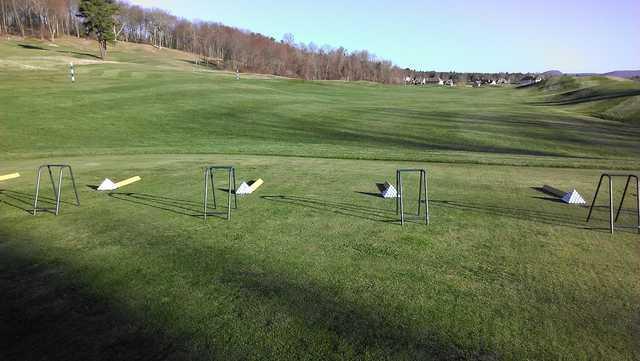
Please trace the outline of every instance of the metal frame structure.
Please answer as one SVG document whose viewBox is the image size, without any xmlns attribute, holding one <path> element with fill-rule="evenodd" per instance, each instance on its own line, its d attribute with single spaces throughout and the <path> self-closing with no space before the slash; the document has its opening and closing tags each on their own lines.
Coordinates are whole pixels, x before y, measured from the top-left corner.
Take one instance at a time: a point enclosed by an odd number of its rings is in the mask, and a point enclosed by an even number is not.
<svg viewBox="0 0 640 361">
<path fill-rule="evenodd" d="M 598 184 L 586 221 L 589 222 L 597 199 L 602 182 L 605 177 L 608 178 L 609 184 L 609 215 L 610 231 L 612 235 L 614 232 L 614 223 L 618 220 L 631 180 L 635 178 L 636 184 L 636 200 L 637 228 L 639 235 L 640 233 L 640 181 L 637 175 L 629 174 L 611 174 L 603 173 L 600 177 Z M 613 202 L 613 177 L 626 177 L 626 183 L 620 203 L 614 219 L 613 215 L 614 211 Z"/>
<path fill-rule="evenodd" d="M 74 193 L 76 198 L 76 206 L 80 206 L 80 203 L 75 180 L 72 169 L 69 165 L 63 164 L 46 164 L 38 167 L 37 172 L 36 189 L 34 201 L 33 212 L 34 217 L 37 213 L 38 209 L 37 207 L 41 181 L 41 174 L 43 169 L 47 168 L 51 181 L 56 203 L 55 211 L 55 215 L 59 215 L 61 195 L 63 172 L 66 168 L 71 178 Z M 59 169 L 58 184 L 56 185 L 53 174 L 52 168 L 56 168 Z M 49 210 L 47 209 L 39 209 L 42 210 Z"/>
<path fill-rule="evenodd" d="M 209 181 L 211 184 L 211 188 L 213 200 L 213 208 L 216 209 L 217 207 L 215 193 L 215 170 L 228 171 L 228 193 L 227 206 L 228 204 L 227 213 L 227 220 L 230 220 L 231 210 L 231 196 L 233 191 L 234 203 L 234 209 L 238 208 L 237 202 L 236 185 L 236 176 L 235 167 L 231 166 L 208 166 L 204 168 L 204 197 L 203 201 L 204 215 L 205 222 L 207 217 L 208 197 L 208 189 Z"/>
<path fill-rule="evenodd" d="M 396 172 L 396 188 L 397 192 L 396 203 L 396 214 L 400 214 L 401 225 L 404 225 L 405 221 L 404 204 L 404 189 L 402 179 L 402 173 L 419 173 L 420 176 L 419 187 L 418 211 L 416 215 L 419 220 L 420 216 L 422 203 L 425 202 L 425 224 L 429 226 L 429 212 L 428 199 L 427 176 L 427 171 L 424 169 L 398 169 Z"/>
</svg>

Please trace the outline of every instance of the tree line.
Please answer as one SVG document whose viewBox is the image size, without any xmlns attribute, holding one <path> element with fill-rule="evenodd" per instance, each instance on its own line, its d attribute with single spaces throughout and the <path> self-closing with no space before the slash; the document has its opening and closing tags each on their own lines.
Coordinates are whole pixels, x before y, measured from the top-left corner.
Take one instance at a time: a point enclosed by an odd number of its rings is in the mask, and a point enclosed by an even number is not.
<svg viewBox="0 0 640 361">
<path fill-rule="evenodd" d="M 287 34 L 280 40 L 257 33 L 207 21 L 193 21 L 177 17 L 161 9 L 150 9 L 120 1 L 108 0 L 91 0 L 97 3 L 103 1 L 117 6 L 106 39 L 139 43 L 150 44 L 158 48 L 170 48 L 193 53 L 198 62 L 207 66 L 236 71 L 262 73 L 313 80 L 370 81 L 384 83 L 402 83 L 407 76 L 420 76 L 435 75 L 428 72 L 417 72 L 410 69 L 401 69 L 390 61 L 379 58 L 365 50 L 349 51 L 342 47 L 317 46 L 313 43 L 296 43 L 292 34 Z M 32 36 L 53 41 L 61 35 L 83 37 L 97 35 L 87 31 L 86 23 L 78 16 L 81 0 L 0 0 L 0 32 L 24 36 Z M 448 72 L 436 74 L 444 79 L 468 79 L 468 74 Z M 107 51 L 103 35 L 100 48 L 102 56 Z M 497 74 L 477 75 L 481 77 L 498 76 Z"/>
</svg>

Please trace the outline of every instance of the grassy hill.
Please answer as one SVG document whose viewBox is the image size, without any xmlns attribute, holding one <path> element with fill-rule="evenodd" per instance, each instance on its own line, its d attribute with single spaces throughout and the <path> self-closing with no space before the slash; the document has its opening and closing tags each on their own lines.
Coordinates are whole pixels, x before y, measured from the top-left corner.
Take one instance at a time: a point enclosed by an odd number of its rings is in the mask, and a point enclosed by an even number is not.
<svg viewBox="0 0 640 361">
<path fill-rule="evenodd" d="M 543 94 L 546 103 L 556 106 L 564 106 L 572 111 L 606 119 L 621 121 L 630 124 L 638 125 L 640 121 L 640 82 L 614 77 L 576 77 L 562 76 L 548 79 L 537 87 Z"/>
<path fill-rule="evenodd" d="M 0 183 L 0 360 L 110 360 L 114 359 L 227 360 L 637 360 L 640 356 L 640 248 L 631 199 L 627 200 L 614 236 L 606 229 L 608 213 L 601 198 L 591 223 L 585 223 L 586 208 L 567 206 L 535 189 L 546 183 L 565 190 L 575 189 L 590 200 L 602 169 L 639 170 L 638 124 L 591 117 L 576 106 L 548 103 L 587 86 L 562 77 L 556 89 L 550 89 L 403 87 L 367 83 L 313 82 L 245 74 L 237 81 L 234 74 L 194 68 L 189 54 L 132 44 L 119 44 L 104 63 L 95 58 L 95 43 L 65 38 L 53 45 L 33 40 L 0 40 L 0 174 L 20 172 L 23 177 Z M 393 201 L 378 197 L 375 182 L 393 181 L 396 168 L 417 167 L 428 169 L 431 223 L 400 226 Z M 221 218 L 227 208 L 221 207 L 204 222 L 202 206 L 202 170 L 205 165 L 236 165 L 239 180 L 264 179 L 265 183 L 255 194 L 241 198 L 229 221 Z M 81 207 L 74 207 L 70 182 L 65 177 L 61 215 L 45 211 L 32 217 L 36 167 L 45 163 L 70 163 L 77 178 Z M 118 181 L 138 174 L 143 180 L 113 193 L 97 193 L 93 187 L 107 177 Z M 52 207 L 53 194 L 47 182 L 41 193 L 43 207 Z M 417 211 L 417 192 L 406 190 L 408 212 Z M 70 60 L 78 65 L 78 81 L 72 85 L 67 74 Z M 219 179 L 217 198 L 226 200 L 228 185 Z M 411 187 L 418 179 L 409 177 L 405 184 Z M 624 185 L 615 183 L 618 198 Z"/>
</svg>

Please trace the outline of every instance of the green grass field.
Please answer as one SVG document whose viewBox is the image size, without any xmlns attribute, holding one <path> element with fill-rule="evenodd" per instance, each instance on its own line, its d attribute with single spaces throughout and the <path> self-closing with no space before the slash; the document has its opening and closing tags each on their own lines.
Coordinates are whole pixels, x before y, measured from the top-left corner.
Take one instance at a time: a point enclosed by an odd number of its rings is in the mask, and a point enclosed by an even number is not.
<svg viewBox="0 0 640 361">
<path fill-rule="evenodd" d="M 640 124 L 628 109 L 621 117 L 595 116 L 604 99 L 586 99 L 595 93 L 612 95 L 604 101 L 638 102 L 633 83 L 610 83 L 611 79 L 590 78 L 591 83 L 567 84 L 528 89 L 412 88 L 364 83 L 312 82 L 246 74 L 238 82 L 231 73 L 194 70 L 187 54 L 122 43 L 110 53 L 110 63 L 96 63 L 94 43 L 62 38 L 56 48 L 37 41 L 1 40 L 0 48 L 0 174 L 20 172 L 23 177 L 0 183 L 0 360 L 66 359 L 293 360 L 638 360 L 640 356 L 640 236 L 630 227 L 608 234 L 606 208 L 598 207 L 593 222 L 585 223 L 587 209 L 565 205 L 534 189 L 546 183 L 565 190 L 574 187 L 590 201 L 601 170 L 638 172 Z M 431 224 L 398 225 L 393 202 L 376 196 L 375 183 L 393 179 L 399 167 L 428 168 Z M 202 166 L 217 164 L 235 164 L 239 180 L 263 178 L 266 184 L 253 195 L 241 198 L 229 222 L 215 216 L 202 221 Z M 61 215 L 31 215 L 37 165 L 56 162 L 71 163 L 78 181 L 81 207 L 74 207 L 69 182 L 64 183 Z M 139 174 L 143 180 L 115 193 L 99 193 L 90 188 L 106 177 L 118 180 Z M 71 84 L 66 74 L 69 60 L 78 62 L 78 82 Z M 622 215 L 621 225 L 635 226 L 630 198 Z M 574 90 L 583 89 L 578 102 L 568 102 Z M 52 191 L 45 189 L 45 204 L 51 205 Z"/>
</svg>

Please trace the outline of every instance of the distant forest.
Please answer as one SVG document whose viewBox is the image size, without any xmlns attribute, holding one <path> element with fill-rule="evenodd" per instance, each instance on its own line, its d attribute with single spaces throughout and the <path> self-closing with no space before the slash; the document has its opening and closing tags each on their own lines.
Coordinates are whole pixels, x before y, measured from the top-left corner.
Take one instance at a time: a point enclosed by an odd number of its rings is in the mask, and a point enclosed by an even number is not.
<svg viewBox="0 0 640 361">
<path fill-rule="evenodd" d="M 221 69 L 270 74 L 313 80 L 369 81 L 384 83 L 403 83 L 406 78 L 440 78 L 444 80 L 452 79 L 459 83 L 476 80 L 497 80 L 503 78 L 513 83 L 521 79 L 526 74 L 514 73 L 492 73 L 420 72 L 395 66 L 391 61 L 380 59 L 365 50 L 349 51 L 341 47 L 318 46 L 313 43 L 296 43 L 292 34 L 286 34 L 281 41 L 257 33 L 207 21 L 192 21 L 180 18 L 160 9 L 149 9 L 123 2 L 116 2 L 119 6 L 114 29 L 118 41 L 150 44 L 156 47 L 176 49 L 195 54 L 205 65 Z M 77 16 L 79 0 L 0 0 L 0 33 L 37 37 L 53 41 L 61 35 L 85 37 L 81 19 Z"/>
</svg>

